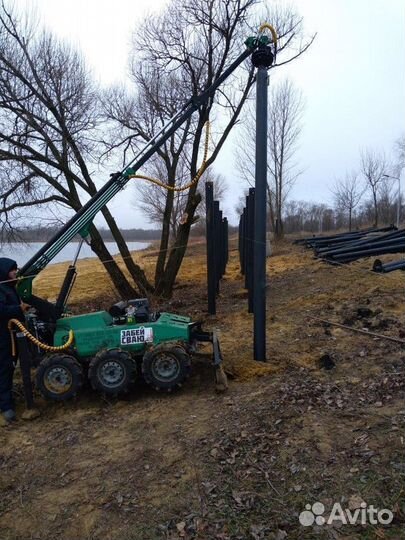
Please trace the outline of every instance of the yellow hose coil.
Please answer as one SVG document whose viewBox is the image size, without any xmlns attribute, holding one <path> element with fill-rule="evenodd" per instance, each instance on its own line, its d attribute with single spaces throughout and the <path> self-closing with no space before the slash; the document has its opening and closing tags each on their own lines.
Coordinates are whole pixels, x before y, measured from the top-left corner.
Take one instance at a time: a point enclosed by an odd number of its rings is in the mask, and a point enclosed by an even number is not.
<svg viewBox="0 0 405 540">
<path fill-rule="evenodd" d="M 42 349 L 48 352 L 55 352 L 64 350 L 70 347 L 74 340 L 74 335 L 73 330 L 69 329 L 69 336 L 68 340 L 64 345 L 60 346 L 52 346 L 45 344 L 41 342 L 27 330 L 23 324 L 19 320 L 15 319 L 10 319 L 8 323 L 8 328 L 10 332 L 12 343 L 12 355 L 16 357 L 16 348 L 15 337 L 12 331 L 12 327 L 15 326 L 31 341 L 36 345 Z"/>
<path fill-rule="evenodd" d="M 177 188 L 164 183 L 156 179 L 140 174 L 129 175 L 128 178 L 141 179 L 146 180 L 159 186 L 164 188 L 169 191 L 180 192 L 184 191 L 188 189 L 198 182 L 204 172 L 206 168 L 206 163 L 207 159 L 209 142 L 210 125 L 208 120 L 205 125 L 206 132 L 204 150 L 203 160 L 201 165 L 194 178 L 190 183 L 185 186 Z"/>
<path fill-rule="evenodd" d="M 270 30 L 272 37 L 274 45 L 277 46 L 277 41 L 278 39 L 276 31 L 273 26 L 268 23 L 263 23 L 259 28 L 259 33 L 261 33 L 266 29 Z"/>
</svg>

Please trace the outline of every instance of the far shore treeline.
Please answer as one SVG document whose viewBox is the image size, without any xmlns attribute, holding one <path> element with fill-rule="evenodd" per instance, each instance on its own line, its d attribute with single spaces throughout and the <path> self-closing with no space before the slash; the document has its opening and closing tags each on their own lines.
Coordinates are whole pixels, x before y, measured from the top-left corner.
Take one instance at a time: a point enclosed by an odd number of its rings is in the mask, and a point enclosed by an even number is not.
<svg viewBox="0 0 405 540">
<path fill-rule="evenodd" d="M 15 242 L 21 241 L 22 242 L 45 242 L 52 238 L 60 229 L 62 227 L 38 227 L 36 228 L 26 228 L 15 231 L 12 240 Z M 160 238 L 160 231 L 151 229 L 122 229 L 121 231 L 126 241 L 152 241 Z M 110 230 L 100 228 L 99 231 L 104 241 L 115 241 Z M 80 239 L 79 235 L 72 240 L 74 241 Z"/>
<path fill-rule="evenodd" d="M 12 239 L 8 237 L 8 241 L 19 242 L 45 242 L 52 238 L 61 227 L 38 227 L 36 228 L 24 228 L 14 232 Z M 126 242 L 137 242 L 154 241 L 160 239 L 160 230 L 154 229 L 120 229 Z M 101 228 L 100 227 L 99 231 L 104 241 L 109 242 L 113 242 L 114 240 L 110 230 Z M 200 236 L 205 234 L 200 227 L 191 230 L 191 236 Z M 230 234 L 231 234 L 237 231 L 237 227 L 230 226 L 229 229 Z M 72 240 L 74 241 L 79 239 L 79 235 Z M 6 239 L 0 239 L 1 240 L 5 243 Z"/>
</svg>

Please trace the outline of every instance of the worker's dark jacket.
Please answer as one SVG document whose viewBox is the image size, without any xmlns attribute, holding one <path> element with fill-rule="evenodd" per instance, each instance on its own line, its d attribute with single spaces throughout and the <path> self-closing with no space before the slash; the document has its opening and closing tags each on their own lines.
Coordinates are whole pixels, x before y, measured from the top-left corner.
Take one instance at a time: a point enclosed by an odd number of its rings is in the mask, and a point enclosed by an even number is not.
<svg viewBox="0 0 405 540">
<path fill-rule="evenodd" d="M 0 258 L 0 410 L 3 411 L 14 408 L 12 396 L 12 383 L 14 368 L 13 360 L 11 352 L 11 340 L 8 328 L 8 321 L 13 318 L 24 321 L 24 316 L 20 306 L 20 300 L 15 288 L 15 283 L 7 282 L 9 272 L 17 266 L 14 260 L 6 258 Z"/>
</svg>

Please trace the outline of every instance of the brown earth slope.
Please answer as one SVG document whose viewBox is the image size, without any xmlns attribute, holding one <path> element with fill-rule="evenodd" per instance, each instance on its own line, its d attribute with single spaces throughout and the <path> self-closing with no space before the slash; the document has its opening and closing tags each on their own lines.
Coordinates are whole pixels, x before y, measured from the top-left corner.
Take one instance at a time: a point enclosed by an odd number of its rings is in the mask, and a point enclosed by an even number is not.
<svg viewBox="0 0 405 540">
<path fill-rule="evenodd" d="M 268 364 L 252 362 L 252 316 L 247 314 L 247 300 L 239 270 L 236 251 L 232 251 L 227 273 L 221 285 L 217 317 L 206 316 L 204 245 L 190 247 L 172 301 L 154 301 L 156 307 L 203 318 L 206 327 L 219 328 L 226 369 L 231 377 L 229 393 L 217 396 L 207 355 L 196 357 L 193 376 L 181 392 L 163 397 L 139 383 L 124 400 L 107 400 L 85 388 L 73 403 L 46 403 L 37 397 L 42 416 L 29 424 L 21 420 L 0 432 L 0 539 L 82 540 L 235 539 L 405 538 L 404 527 L 404 345 L 322 323 L 310 317 L 317 317 L 405 341 L 405 274 L 398 272 L 384 276 L 369 272 L 370 260 L 335 268 L 314 260 L 310 252 L 286 242 L 268 261 Z M 306 505 L 321 501 L 329 511 L 335 501 L 345 508 L 357 509 L 363 503 L 393 510 L 394 520 L 390 525 L 301 526 L 298 517 Z M 73 312 L 104 307 L 116 299 L 100 265 L 95 261 L 80 262 L 80 275 L 72 302 Z M 39 277 L 37 293 L 53 297 L 65 265 L 53 265 Z M 146 252 L 137 255 L 152 270 L 153 254 Z M 18 396 L 18 414 L 23 411 L 22 395 Z"/>
</svg>

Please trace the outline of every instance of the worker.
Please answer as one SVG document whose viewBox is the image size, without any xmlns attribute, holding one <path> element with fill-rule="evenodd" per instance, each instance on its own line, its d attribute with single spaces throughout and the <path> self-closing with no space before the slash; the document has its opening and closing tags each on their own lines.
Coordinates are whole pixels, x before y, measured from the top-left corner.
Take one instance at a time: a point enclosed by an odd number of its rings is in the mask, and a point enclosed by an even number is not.
<svg viewBox="0 0 405 540">
<path fill-rule="evenodd" d="M 16 417 L 12 391 L 14 368 L 14 359 L 12 355 L 11 338 L 8 328 L 8 321 L 13 318 L 19 319 L 24 323 L 24 312 L 30 307 L 21 301 L 16 290 L 17 263 L 13 260 L 8 258 L 0 258 L 0 409 L 6 422 L 12 422 Z"/>
</svg>

